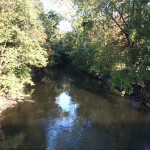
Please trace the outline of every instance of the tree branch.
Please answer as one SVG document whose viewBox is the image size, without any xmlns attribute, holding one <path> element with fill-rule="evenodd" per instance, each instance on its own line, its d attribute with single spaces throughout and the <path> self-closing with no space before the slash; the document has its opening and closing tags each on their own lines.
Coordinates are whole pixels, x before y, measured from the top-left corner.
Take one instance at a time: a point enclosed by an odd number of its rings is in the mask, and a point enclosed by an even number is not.
<svg viewBox="0 0 150 150">
<path fill-rule="evenodd" d="M 125 36 L 127 40 L 128 46 L 130 46 L 130 42 L 128 32 L 127 34 L 121 26 L 112 15 L 111 13 L 106 10 L 108 14 L 109 14 L 113 21 L 114 21 L 121 31 Z"/>
</svg>

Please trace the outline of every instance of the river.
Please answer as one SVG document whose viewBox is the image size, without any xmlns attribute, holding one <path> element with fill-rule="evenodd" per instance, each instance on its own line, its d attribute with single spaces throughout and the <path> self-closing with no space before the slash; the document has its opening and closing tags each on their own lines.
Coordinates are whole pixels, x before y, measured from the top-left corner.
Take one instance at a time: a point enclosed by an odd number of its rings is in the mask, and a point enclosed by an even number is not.
<svg viewBox="0 0 150 150">
<path fill-rule="evenodd" d="M 82 73 L 68 69 L 58 68 L 60 69 L 51 70 L 44 76 L 43 76 L 41 81 L 37 81 L 34 87 L 30 89 L 33 93 L 31 97 L 36 103 L 25 102 L 20 104 L 12 110 L 6 111 L 0 122 L 1 126 L 1 132 L 3 136 L 0 142 L 0 149 L 35 150 L 108 150 L 128 150 L 132 149 L 137 150 L 150 150 L 150 112 L 142 110 L 136 107 L 136 104 L 132 101 L 130 97 L 121 97 L 110 93 L 105 86 L 102 86 L 100 82 Z"/>
</svg>

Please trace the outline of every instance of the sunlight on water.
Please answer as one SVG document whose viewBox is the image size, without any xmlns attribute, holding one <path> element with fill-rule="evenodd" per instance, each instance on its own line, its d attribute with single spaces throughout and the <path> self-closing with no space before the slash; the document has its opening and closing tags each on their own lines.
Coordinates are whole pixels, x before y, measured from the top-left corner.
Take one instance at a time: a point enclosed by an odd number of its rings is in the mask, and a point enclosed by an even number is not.
<svg viewBox="0 0 150 150">
<path fill-rule="evenodd" d="M 79 104 L 76 104 L 72 102 L 72 97 L 70 97 L 68 92 L 64 92 L 57 96 L 55 102 L 61 110 L 59 118 L 56 118 L 53 123 L 54 124 L 49 124 L 47 133 L 48 143 L 47 150 L 54 150 L 56 146 L 56 144 L 57 138 L 61 136 L 61 134 L 64 134 L 64 130 L 66 132 L 71 132 L 72 128 L 73 130 L 74 123 L 77 118 L 77 115 L 76 110 L 79 106 Z M 62 113 L 64 113 L 66 112 L 69 114 L 66 116 L 61 117 L 60 116 L 62 116 Z"/>
</svg>

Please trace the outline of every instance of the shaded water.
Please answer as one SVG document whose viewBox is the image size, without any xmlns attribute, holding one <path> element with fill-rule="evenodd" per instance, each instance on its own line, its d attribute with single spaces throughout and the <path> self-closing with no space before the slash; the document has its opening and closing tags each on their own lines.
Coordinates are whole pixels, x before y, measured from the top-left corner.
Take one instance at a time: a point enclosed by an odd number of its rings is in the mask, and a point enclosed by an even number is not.
<svg viewBox="0 0 150 150">
<path fill-rule="evenodd" d="M 150 150 L 150 112 L 143 112 L 134 108 L 135 105 L 127 98 L 112 95 L 102 86 L 95 80 L 81 73 L 73 71 L 69 69 L 59 69 L 57 70 L 52 70 L 43 77 L 42 81 L 36 83 L 34 92 L 31 99 L 35 100 L 35 103 L 26 102 L 17 106 L 15 109 L 5 113 L 5 117 L 1 121 L 1 125 L 2 131 L 0 131 L 3 136 L 0 143 L 0 149 L 8 149 L 31 150 L 33 149 L 38 150 L 42 149 L 51 150 L 103 150 L 115 149 L 124 150 L 128 150 L 132 149 L 139 150 Z"/>
</svg>

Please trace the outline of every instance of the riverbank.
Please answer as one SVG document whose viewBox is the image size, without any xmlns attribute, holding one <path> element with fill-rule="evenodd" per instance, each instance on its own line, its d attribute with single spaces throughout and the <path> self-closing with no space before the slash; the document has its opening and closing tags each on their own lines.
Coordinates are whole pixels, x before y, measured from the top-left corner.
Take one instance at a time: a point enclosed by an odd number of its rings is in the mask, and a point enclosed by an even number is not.
<svg viewBox="0 0 150 150">
<path fill-rule="evenodd" d="M 136 102 L 140 104 L 139 105 L 143 106 L 143 105 L 147 107 L 149 110 L 150 108 L 150 87 L 144 88 L 143 88 L 139 86 L 134 86 L 134 89 L 132 94 L 127 94 L 123 95 L 121 94 L 121 90 L 119 88 L 112 92 L 114 94 L 116 94 L 122 96 L 126 96 L 124 95 L 128 96 L 127 95 L 131 97 L 132 100 Z M 85 74 L 100 81 L 102 85 L 109 87 L 109 83 L 110 77 L 106 76 L 101 77 L 101 78 L 96 75 L 89 72 L 81 68 L 74 66 L 76 69 Z"/>
<path fill-rule="evenodd" d="M 10 108 L 14 108 L 18 103 L 27 102 L 34 103 L 35 101 L 30 99 L 30 95 L 26 94 L 20 94 L 18 98 L 16 99 L 10 99 L 0 96 L 0 117 L 4 111 Z"/>
<path fill-rule="evenodd" d="M 6 109 L 16 107 L 14 106 L 18 103 L 14 100 L 8 99 L 4 97 L 1 97 L 0 95 L 0 116 Z"/>
</svg>

